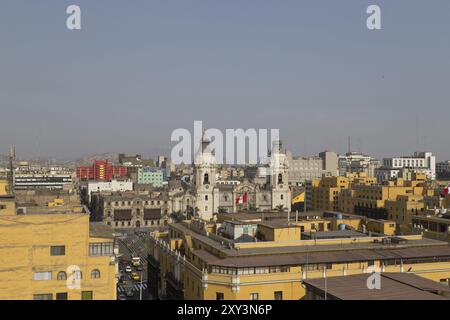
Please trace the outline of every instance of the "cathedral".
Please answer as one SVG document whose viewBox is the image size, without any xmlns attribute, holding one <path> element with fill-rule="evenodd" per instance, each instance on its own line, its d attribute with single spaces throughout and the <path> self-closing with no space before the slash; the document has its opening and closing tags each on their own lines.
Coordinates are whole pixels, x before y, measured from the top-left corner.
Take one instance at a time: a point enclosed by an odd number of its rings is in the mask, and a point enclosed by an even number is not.
<svg viewBox="0 0 450 320">
<path fill-rule="evenodd" d="M 270 159 L 268 164 L 260 168 L 262 173 L 267 177 L 265 183 L 257 183 L 248 179 L 242 179 L 239 184 L 227 184 L 226 181 L 219 181 L 218 167 L 216 159 L 213 153 L 208 149 L 209 141 L 203 138 L 200 148 L 196 155 L 192 182 L 186 190 L 180 195 L 184 204 L 189 203 L 195 210 L 199 217 L 205 220 L 209 220 L 213 218 L 214 214 L 221 213 L 231 213 L 245 211 L 256 211 L 291 210 L 291 196 L 290 189 L 288 185 L 288 163 L 285 152 L 283 152 L 281 142 L 277 141 L 274 145 L 270 154 Z M 183 210 L 186 204 L 179 207 Z"/>
</svg>

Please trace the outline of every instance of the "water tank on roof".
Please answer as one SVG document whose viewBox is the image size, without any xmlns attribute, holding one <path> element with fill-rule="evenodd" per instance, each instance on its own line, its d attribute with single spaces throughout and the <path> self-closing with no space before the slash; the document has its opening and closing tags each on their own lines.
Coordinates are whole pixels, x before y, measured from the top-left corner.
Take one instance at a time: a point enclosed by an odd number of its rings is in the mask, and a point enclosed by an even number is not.
<svg viewBox="0 0 450 320">
<path fill-rule="evenodd" d="M 342 231 L 346 229 L 346 225 L 344 224 L 339 224 L 338 228 L 339 228 L 340 231 Z"/>
</svg>

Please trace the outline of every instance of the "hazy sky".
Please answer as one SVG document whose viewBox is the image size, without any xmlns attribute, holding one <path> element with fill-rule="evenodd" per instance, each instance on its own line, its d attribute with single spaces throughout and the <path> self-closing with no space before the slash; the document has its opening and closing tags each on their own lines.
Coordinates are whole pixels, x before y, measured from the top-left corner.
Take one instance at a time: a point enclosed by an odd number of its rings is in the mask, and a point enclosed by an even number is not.
<svg viewBox="0 0 450 320">
<path fill-rule="evenodd" d="M 416 119 L 419 119 L 420 147 L 434 151 L 440 160 L 450 159 L 449 113 L 450 83 L 450 0 L 399 0 L 395 1 L 335 0 L 140 0 L 127 1 L 109 0 L 0 0 L 0 153 L 6 153 L 11 143 L 16 145 L 19 156 L 52 156 L 58 158 L 74 158 L 94 152 L 125 152 L 155 155 L 171 148 L 170 135 L 175 128 L 193 128 L 193 120 L 203 120 L 206 126 L 218 128 L 278 128 L 286 146 L 296 154 L 309 155 L 328 149 L 342 153 L 347 151 L 347 136 L 352 136 L 354 148 L 379 157 L 412 153 L 417 148 Z M 82 31 L 69 31 L 66 27 L 66 6 L 77 3 L 82 9 Z M 382 31 L 369 31 L 366 27 L 366 9 L 369 4 L 378 4 L 382 10 Z"/>
</svg>

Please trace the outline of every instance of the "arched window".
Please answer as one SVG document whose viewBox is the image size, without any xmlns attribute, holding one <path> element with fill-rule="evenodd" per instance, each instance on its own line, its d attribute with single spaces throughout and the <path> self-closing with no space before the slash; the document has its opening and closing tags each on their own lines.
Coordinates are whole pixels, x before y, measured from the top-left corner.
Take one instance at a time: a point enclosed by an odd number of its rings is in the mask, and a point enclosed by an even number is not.
<svg viewBox="0 0 450 320">
<path fill-rule="evenodd" d="M 278 174 L 278 184 L 282 184 L 283 182 L 282 174 Z"/>
<path fill-rule="evenodd" d="M 202 183 L 206 184 L 209 184 L 209 175 L 210 174 L 206 173 L 204 175 L 204 182 Z"/>
<path fill-rule="evenodd" d="M 100 271 L 97 269 L 95 269 L 91 271 L 91 277 L 92 279 L 96 279 L 100 278 Z"/>
<path fill-rule="evenodd" d="M 67 280 L 67 276 L 66 272 L 62 271 L 58 272 L 57 276 L 57 280 Z"/>
</svg>

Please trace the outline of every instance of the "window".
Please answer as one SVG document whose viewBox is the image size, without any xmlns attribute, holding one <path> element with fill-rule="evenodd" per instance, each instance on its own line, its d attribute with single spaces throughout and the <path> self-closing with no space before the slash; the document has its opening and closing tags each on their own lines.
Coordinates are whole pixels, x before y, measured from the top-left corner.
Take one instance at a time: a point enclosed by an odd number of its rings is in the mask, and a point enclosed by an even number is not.
<svg viewBox="0 0 450 320">
<path fill-rule="evenodd" d="M 51 246 L 50 251 L 50 255 L 53 256 L 61 256 L 65 255 L 65 246 Z"/>
<path fill-rule="evenodd" d="M 259 300 L 259 294 L 257 293 L 251 293 L 250 296 L 250 300 Z"/>
<path fill-rule="evenodd" d="M 92 256 L 111 256 L 113 253 L 113 243 L 90 243 L 89 246 L 89 255 Z"/>
<path fill-rule="evenodd" d="M 208 201 L 208 195 L 205 195 L 205 201 Z"/>
<path fill-rule="evenodd" d="M 100 278 L 100 271 L 97 269 L 95 269 L 91 271 L 91 277 L 92 279 L 96 279 Z"/>
<path fill-rule="evenodd" d="M 51 280 L 52 278 L 52 273 L 50 272 L 36 272 L 34 275 L 34 280 L 40 281 L 45 280 Z"/>
<path fill-rule="evenodd" d="M 216 300 L 224 300 L 224 293 L 220 292 L 216 292 Z"/>
<path fill-rule="evenodd" d="M 278 174 L 278 184 L 282 184 L 283 182 L 283 178 L 282 174 Z"/>
<path fill-rule="evenodd" d="M 81 296 L 81 300 L 93 300 L 93 292 L 91 291 L 82 291 Z"/>
<path fill-rule="evenodd" d="M 53 299 L 52 294 L 37 294 L 33 295 L 33 300 L 51 300 Z"/>
<path fill-rule="evenodd" d="M 274 300 L 283 300 L 283 292 L 281 291 L 275 291 L 274 294 Z"/>
<path fill-rule="evenodd" d="M 67 292 L 63 292 L 65 293 L 56 293 L 56 300 L 68 300 L 68 296 Z"/>
<path fill-rule="evenodd" d="M 57 280 L 67 280 L 67 276 L 66 272 L 62 271 L 58 272 L 57 276 Z"/>
</svg>

